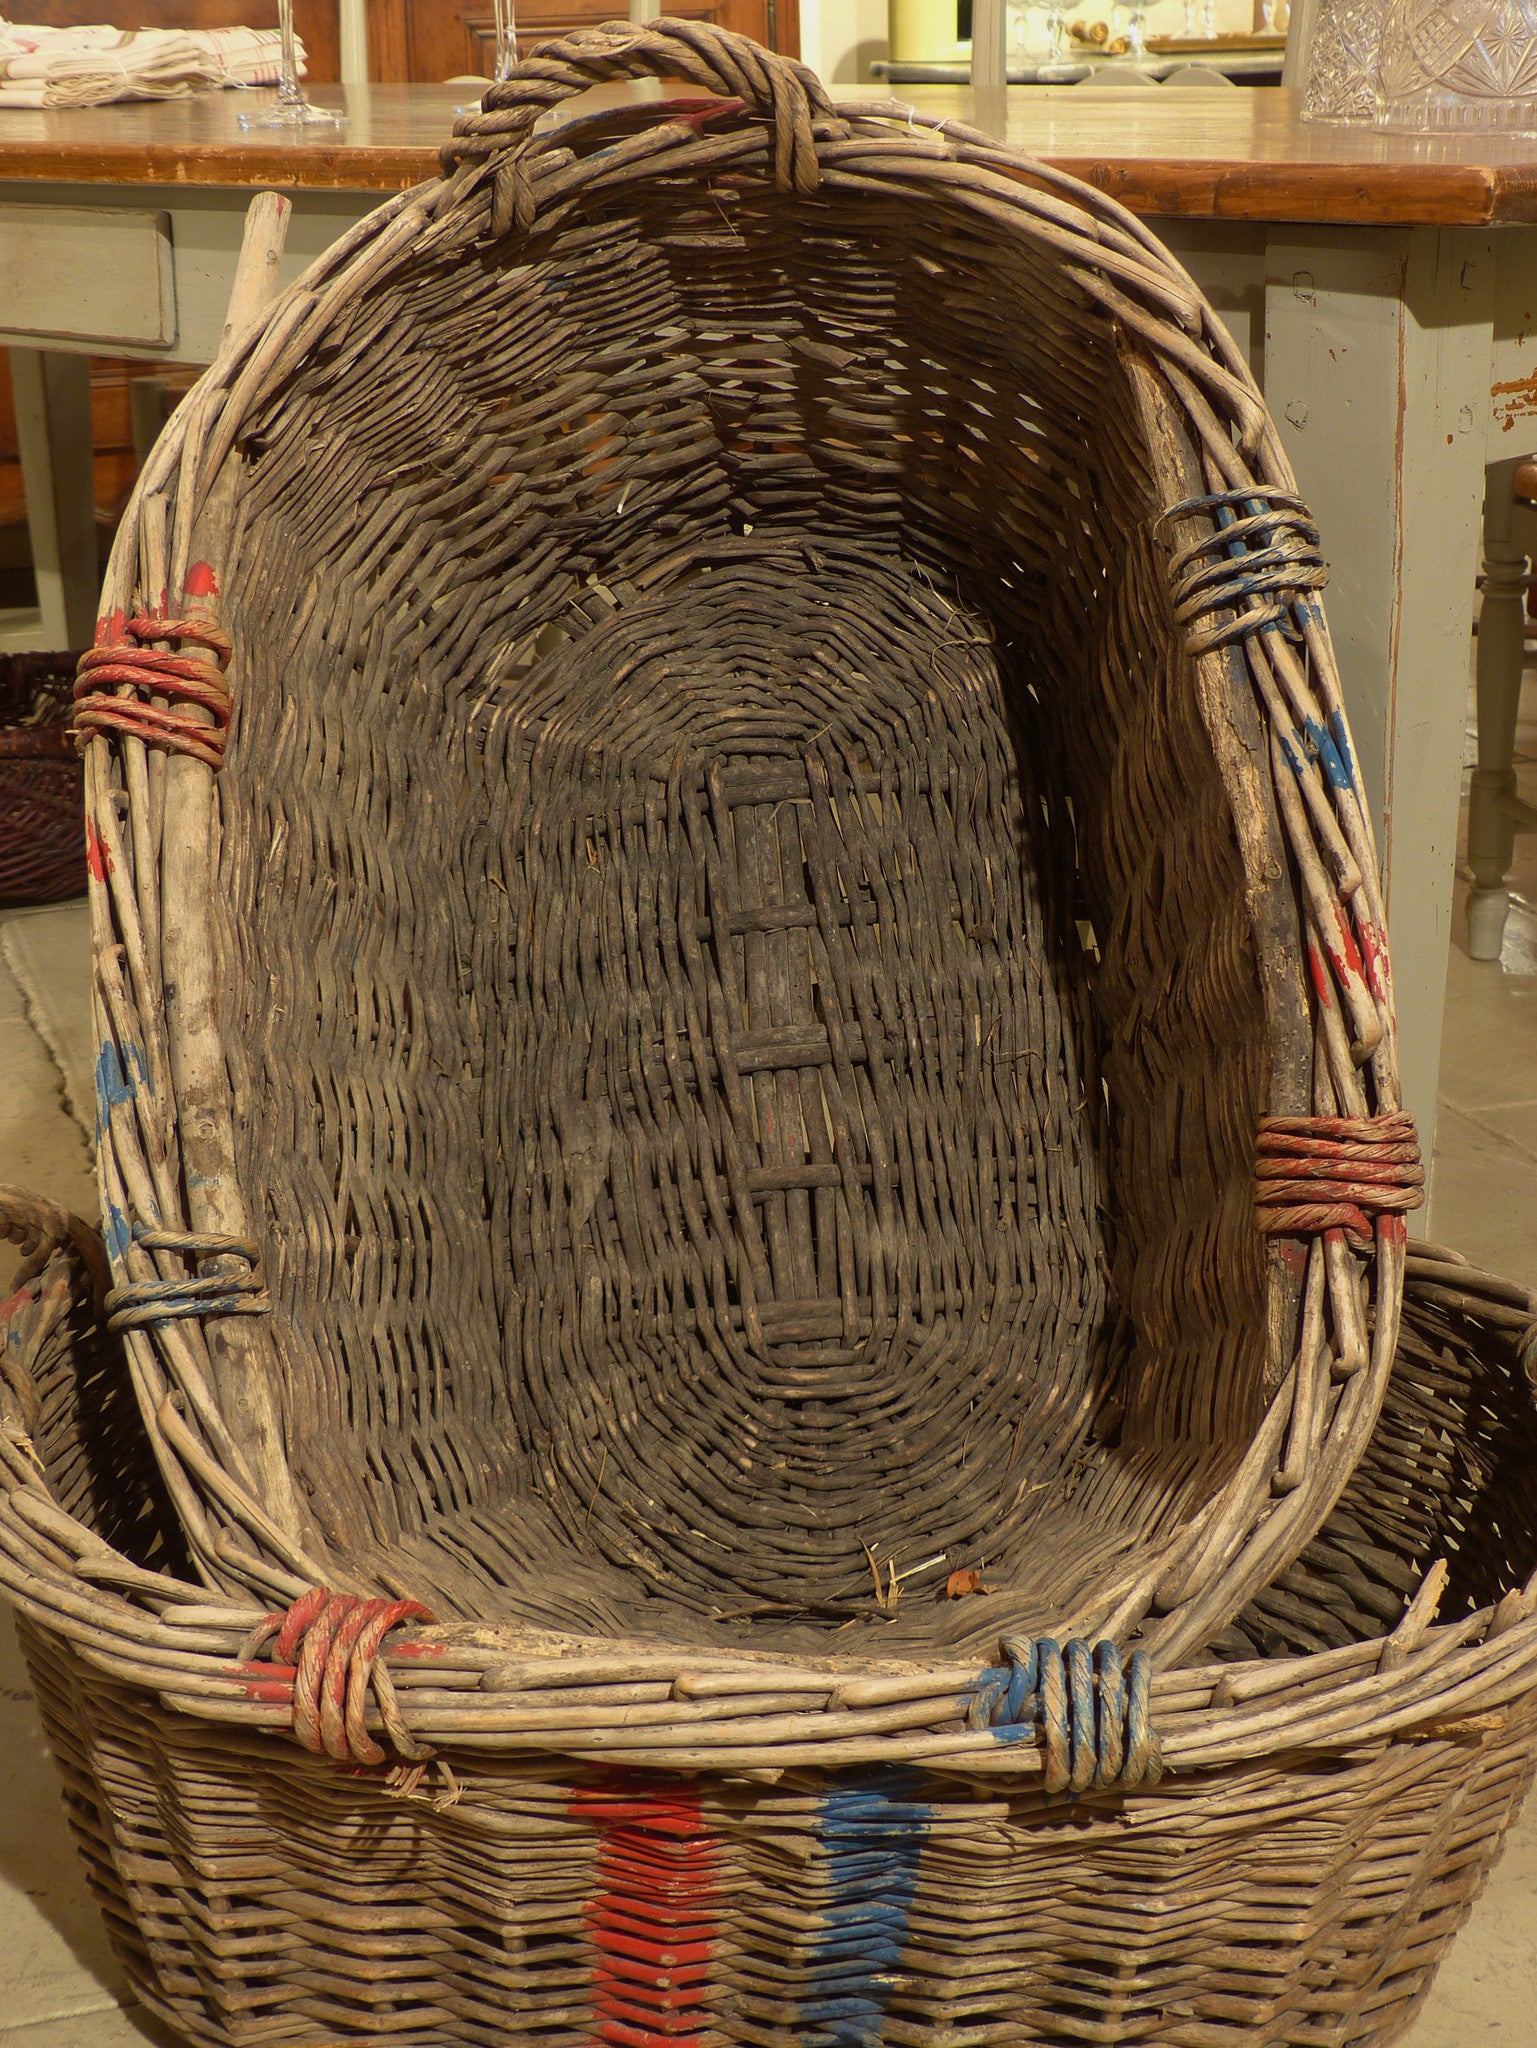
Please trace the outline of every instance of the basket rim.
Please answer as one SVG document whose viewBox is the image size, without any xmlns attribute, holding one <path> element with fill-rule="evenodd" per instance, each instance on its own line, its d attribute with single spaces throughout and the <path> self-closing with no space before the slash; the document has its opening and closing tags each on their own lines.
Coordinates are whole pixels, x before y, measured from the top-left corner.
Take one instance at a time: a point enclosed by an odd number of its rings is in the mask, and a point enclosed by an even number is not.
<svg viewBox="0 0 1537 2048">
<path fill-rule="evenodd" d="M 910 1657 L 800 1657 L 565 1636 L 510 1624 L 443 1623 L 403 1614 L 356 1681 L 358 1719 L 407 1757 L 446 1752 L 560 1757 L 629 1769 L 718 1774 L 911 1763 L 950 1776 L 1050 1780 L 1046 1743 L 1035 1728 L 976 1722 L 975 1704 L 998 1674 L 971 1661 L 940 1665 Z M 1497 1603 L 1445 1624 L 1434 1619 L 1448 1573 L 1443 1559 L 1424 1571 L 1393 1632 L 1326 1651 L 1202 1663 L 1150 1675 L 1159 1775 L 1218 1771 L 1300 1751 L 1334 1755 L 1400 1739 L 1466 1741 L 1537 1690 L 1537 1574 Z M 165 1712 L 264 1732 L 296 1733 L 295 1669 L 250 1647 L 275 1620 L 252 1595 L 240 1600 L 133 1563 L 57 1503 L 16 1407 L 0 1433 L 0 1589 L 24 1619 L 59 1639 L 94 1670 L 156 1699 Z M 29 1372 L 29 1353 L 67 1314 L 102 1296 L 102 1240 L 77 1218 L 40 1210 L 17 1189 L 0 1188 L 0 1226 L 27 1225 L 33 1250 L 19 1287 L 0 1307 L 0 1353 L 12 1391 Z M 1525 1392 L 1537 1351 L 1537 1298 L 1437 1246 L 1416 1247 L 1407 1293 L 1489 1335 L 1515 1336 L 1509 1378 Z M 642 1687 L 658 1705 L 644 1717 L 622 1705 L 593 1708 L 593 1690 Z M 343 1744 L 327 1751 L 341 1761 L 386 1761 Z M 1136 1784 L 1084 1788 L 1107 1794 Z"/>
<path fill-rule="evenodd" d="M 325 330 L 335 305 L 394 266 L 456 236 L 510 231 L 570 199 L 572 171 L 561 137 L 533 132 L 539 113 L 602 77 L 677 74 L 715 87 L 727 102 L 710 122 L 784 188 L 802 193 L 843 176 L 943 174 L 948 200 L 996 211 L 1058 259 L 1140 354 L 1214 492 L 1164 509 L 1173 565 L 1182 564 L 1194 670 L 1215 701 L 1239 686 L 1254 692 L 1273 759 L 1248 769 L 1268 781 L 1285 847 L 1296 864 L 1319 1059 L 1314 1108 L 1368 1137 L 1400 1114 L 1391 981 L 1375 852 L 1332 650 L 1314 584 L 1268 585 L 1240 560 L 1214 630 L 1210 559 L 1239 512 L 1300 503 L 1280 439 L 1236 347 L 1189 276 L 1142 223 L 1111 199 L 969 128 L 915 124 L 907 107 L 835 106 L 809 72 L 716 29 L 675 20 L 581 32 L 543 45 L 459 127 L 449 176 L 391 200 L 364 219 L 236 337 L 173 417 L 141 476 L 111 558 L 97 643 L 117 657 L 162 635 L 218 682 L 220 571 L 240 428 Z M 255 1303 L 249 1212 L 235 1173 L 228 1086 L 213 1019 L 214 941 L 209 883 L 217 750 L 171 753 L 165 777 L 166 849 L 159 877 L 135 876 L 136 830 L 147 791 L 145 725 L 126 729 L 91 729 L 85 747 L 99 1018 L 109 1057 L 99 1159 L 109 1255 L 119 1289 L 217 1287 L 196 1277 L 206 1256 L 227 1281 L 219 1314 L 128 1329 L 124 1336 L 161 1467 L 204 1569 L 225 1590 L 294 1589 L 326 1576 L 304 1530 L 270 1385 L 248 1368 L 239 1417 L 220 1413 L 217 1361 L 257 1358 L 252 1320 L 227 1309 Z M 1156 1558 L 1138 1558 L 1095 1624 L 1114 1636 L 1139 1625 L 1160 1663 L 1174 1664 L 1306 1542 L 1344 1486 L 1375 1421 L 1393 1356 L 1406 1241 L 1401 1213 L 1377 1213 L 1364 1252 L 1316 1225 L 1305 1253 L 1312 1313 L 1294 1358 L 1273 1351 L 1275 1395 L 1232 1479 Z M 697 163 L 701 122 L 663 107 L 636 149 L 605 151 L 604 177 L 643 155 L 642 177 Z M 184 1188 L 166 1166 L 187 1131 L 186 1100 L 203 1154 Z M 1337 1388 L 1317 1366 L 1324 1334 L 1344 1367 Z M 1369 1338 L 1358 1289 L 1371 1276 L 1378 1312 Z M 178 985 L 176 1017 L 164 1014 L 163 981 Z"/>
</svg>

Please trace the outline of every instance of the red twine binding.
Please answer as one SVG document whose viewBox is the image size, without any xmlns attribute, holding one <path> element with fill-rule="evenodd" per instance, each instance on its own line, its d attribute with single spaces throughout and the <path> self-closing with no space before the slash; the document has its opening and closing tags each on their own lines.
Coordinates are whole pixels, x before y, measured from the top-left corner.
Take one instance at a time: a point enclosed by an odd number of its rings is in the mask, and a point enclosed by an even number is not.
<svg viewBox="0 0 1537 2048">
<path fill-rule="evenodd" d="M 217 771 L 222 764 L 233 706 L 223 673 L 230 659 L 231 643 L 218 629 L 204 622 L 145 614 L 128 619 L 120 629 L 125 638 L 87 650 L 80 658 L 74 692 L 76 704 L 72 727 L 82 743 L 95 734 L 117 732 L 137 738 L 147 746 L 187 754 Z M 167 653 L 141 643 L 172 640 L 205 648 L 208 654 Z M 212 716 L 212 724 L 202 723 L 180 706 L 195 705 Z M 150 693 L 150 699 L 113 694 L 124 687 Z"/>
<path fill-rule="evenodd" d="M 367 1599 L 335 1592 L 322 1585 L 311 1588 L 283 1612 L 266 1615 L 252 1631 L 241 1651 L 242 1675 L 287 1692 L 296 1737 L 310 1752 L 364 1765 L 386 1762 L 389 1755 L 367 1733 L 366 1716 L 370 1686 L 394 1750 L 408 1758 L 421 1761 L 432 1753 L 414 1741 L 400 1715 L 392 1683 L 379 1655 L 385 1635 L 408 1620 L 434 1621 L 436 1617 L 423 1605 L 410 1599 Z M 254 1665 L 257 1652 L 276 1636 L 268 1662 Z"/>
<path fill-rule="evenodd" d="M 1260 1230 L 1268 1235 L 1299 1236 L 1339 1229 L 1359 1251 L 1371 1248 L 1375 1216 L 1400 1215 L 1423 1204 L 1424 1177 L 1413 1119 L 1404 1112 L 1372 1118 L 1270 1117 L 1261 1118 L 1256 1162 L 1256 1215 Z"/>
</svg>

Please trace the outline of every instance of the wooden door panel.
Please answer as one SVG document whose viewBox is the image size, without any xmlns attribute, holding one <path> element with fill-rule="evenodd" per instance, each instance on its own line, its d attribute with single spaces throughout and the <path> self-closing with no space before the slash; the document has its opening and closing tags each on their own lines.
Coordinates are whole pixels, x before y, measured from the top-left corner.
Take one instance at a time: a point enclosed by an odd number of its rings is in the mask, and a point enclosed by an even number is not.
<svg viewBox="0 0 1537 2048">
<path fill-rule="evenodd" d="M 371 71 L 381 81 L 437 82 L 457 75 L 493 75 L 495 38 L 493 10 L 483 0 L 369 0 Z M 674 0 L 663 10 L 670 15 L 713 22 L 793 55 L 799 51 L 798 0 Z M 615 19 L 621 13 L 612 0 L 523 0 L 516 10 L 520 47 L 526 50 L 538 41 Z"/>
<path fill-rule="evenodd" d="M 494 28 L 489 0 L 366 0 L 371 76 L 381 82 L 437 83 L 454 76 L 493 74 Z M 108 22 L 123 27 L 209 28 L 276 25 L 276 0 L 26 0 L 26 19 L 50 27 Z M 799 51 L 798 0 L 670 0 L 666 14 L 714 22 L 795 56 Z M 520 46 L 623 16 L 617 0 L 524 0 L 517 10 Z M 331 83 L 338 78 L 339 54 L 336 0 L 294 0 L 296 26 L 307 51 L 307 75 L 313 83 Z"/>
</svg>

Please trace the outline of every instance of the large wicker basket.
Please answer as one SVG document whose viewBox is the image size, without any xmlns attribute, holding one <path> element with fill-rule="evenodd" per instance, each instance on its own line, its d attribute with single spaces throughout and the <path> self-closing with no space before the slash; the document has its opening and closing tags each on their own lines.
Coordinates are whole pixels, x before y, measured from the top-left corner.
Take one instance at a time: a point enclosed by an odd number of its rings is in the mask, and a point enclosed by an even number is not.
<svg viewBox="0 0 1537 2048">
<path fill-rule="evenodd" d="M 728 1750 L 654 1752 L 672 1771 L 638 1770 L 648 1717 L 741 1704 L 730 1665 L 629 1647 L 571 1657 L 564 1694 L 471 1629 L 391 1645 L 392 1695 L 440 1749 L 412 1766 L 339 1766 L 276 1735 L 288 1718 L 281 1673 L 235 1662 L 248 1616 L 186 1584 L 177 1521 L 146 1446 L 120 1349 L 94 1320 L 87 1269 L 61 1242 L 69 1223 L 0 1194 L 0 1215 L 32 1231 L 37 1258 L 0 1331 L 0 1582 L 14 1602 L 73 1826 L 118 1951 L 140 1998 L 190 2039 L 220 2044 L 450 2043 L 817 2044 L 1169 2043 L 1171 2048 L 1387 2043 L 1402 2034 L 1488 1870 L 1537 1764 L 1537 1419 L 1522 1366 L 1536 1329 L 1528 1296 L 1428 1247 L 1412 1252 L 1400 1344 L 1375 1437 L 1321 1533 L 1190 1668 L 1154 1677 L 1150 1696 L 1165 1772 L 1137 1789 L 1045 1790 L 1034 1742 L 968 1744 L 956 1718 L 988 1693 L 988 1673 L 955 1672 L 950 1729 L 900 1746 L 895 1766 L 848 1771 L 735 1764 Z M 630 1726 L 622 1769 L 599 1749 L 584 1767 L 560 1756 L 583 1705 L 591 1733 Z"/>
<path fill-rule="evenodd" d="M 799 1742 L 805 1660 L 914 1658 L 930 1691 L 1002 1636 L 1130 1640 L 1172 1669 L 1297 1553 L 1322 1523 L 1370 1435 L 1392 1360 L 1415 1147 L 1400 1106 L 1377 872 L 1317 593 L 1322 559 L 1266 410 L 1223 328 L 1168 253 L 1124 210 L 972 132 L 835 107 L 801 68 L 697 24 L 668 21 L 549 44 L 459 126 L 445 176 L 364 221 L 229 347 L 156 444 L 112 555 L 100 641 L 82 671 L 102 1044 L 102 1180 L 117 1329 L 196 1574 L 228 1601 L 386 1595 L 498 1631 L 498 1660 L 576 1655 L 606 1671 L 616 1635 L 737 1663 L 771 1652 L 785 1681 L 740 1731 L 753 1751 Z M 532 128 L 596 78 L 677 75 L 695 96 Z M 840 1756 L 875 1755 L 925 1711 L 890 1693 L 817 1722 Z M 334 1625 L 309 1603 L 282 1642 Z"/>
</svg>

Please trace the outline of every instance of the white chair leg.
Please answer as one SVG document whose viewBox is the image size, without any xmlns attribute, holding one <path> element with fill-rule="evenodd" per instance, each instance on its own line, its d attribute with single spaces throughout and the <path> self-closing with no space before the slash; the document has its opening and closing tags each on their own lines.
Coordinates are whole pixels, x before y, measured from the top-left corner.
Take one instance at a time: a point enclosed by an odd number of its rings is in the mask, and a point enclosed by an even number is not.
<svg viewBox="0 0 1537 2048">
<path fill-rule="evenodd" d="M 1468 857 L 1475 882 L 1468 899 L 1468 946 L 1472 959 L 1499 959 L 1509 907 L 1507 878 L 1512 861 L 1516 823 L 1514 752 L 1524 659 L 1526 555 L 1518 537 L 1512 493 L 1514 464 L 1491 465 L 1485 509 L 1485 587 L 1479 619 L 1476 672 L 1478 752 L 1470 793 Z"/>
</svg>

